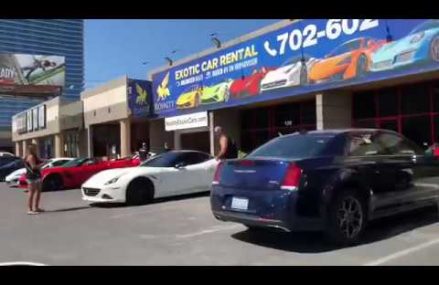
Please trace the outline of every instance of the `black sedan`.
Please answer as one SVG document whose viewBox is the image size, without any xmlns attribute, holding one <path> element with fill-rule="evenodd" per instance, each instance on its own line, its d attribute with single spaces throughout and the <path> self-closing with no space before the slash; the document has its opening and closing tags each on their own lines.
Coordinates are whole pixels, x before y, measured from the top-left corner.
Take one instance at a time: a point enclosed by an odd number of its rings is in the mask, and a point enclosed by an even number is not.
<svg viewBox="0 0 439 285">
<path fill-rule="evenodd" d="M 8 163 L 4 164 L 0 166 L 0 181 L 5 181 L 6 176 L 7 176 L 14 171 L 25 167 L 24 162 L 22 159 L 15 159 Z"/>
<path fill-rule="evenodd" d="M 351 244 L 358 241 L 365 229 L 368 221 L 421 207 L 433 205 L 439 206 L 439 161 L 432 150 L 426 152 L 410 141 L 394 131 L 371 129 L 349 129 L 347 130 L 335 130 L 313 131 L 306 133 L 297 133 L 276 138 L 258 148 L 243 159 L 225 161 L 218 166 L 212 186 L 211 197 L 211 208 L 215 217 L 220 220 L 236 222 L 246 225 L 250 230 L 270 227 L 288 231 L 305 231 L 314 230 L 325 231 L 332 240 L 339 244 Z"/>
<path fill-rule="evenodd" d="M 8 164 L 14 161 L 21 160 L 21 158 L 20 157 L 12 156 L 0 156 L 0 166 L 2 166 L 6 164 Z"/>
</svg>

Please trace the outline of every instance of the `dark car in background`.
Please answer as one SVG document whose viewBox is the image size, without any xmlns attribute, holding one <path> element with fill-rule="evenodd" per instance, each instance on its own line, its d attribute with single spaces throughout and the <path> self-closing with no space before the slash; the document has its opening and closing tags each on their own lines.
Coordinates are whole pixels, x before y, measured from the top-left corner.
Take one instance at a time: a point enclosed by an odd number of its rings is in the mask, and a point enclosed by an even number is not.
<svg viewBox="0 0 439 285">
<path fill-rule="evenodd" d="M 0 156 L 0 167 L 4 165 L 8 164 L 14 161 L 21 160 L 23 160 L 19 157 L 15 156 L 10 156 L 6 155 L 8 156 Z"/>
<path fill-rule="evenodd" d="M 24 165 L 24 161 L 21 159 L 15 159 L 8 163 L 4 164 L 0 166 L 0 181 L 5 181 L 5 177 L 14 171 L 21 168 L 25 167 Z"/>
<path fill-rule="evenodd" d="M 373 129 L 350 129 L 348 130 L 335 130 L 313 131 L 306 133 L 297 133 L 276 138 L 258 148 L 243 159 L 227 160 L 218 166 L 212 186 L 211 197 L 211 208 L 215 217 L 220 220 L 240 223 L 245 225 L 251 230 L 263 228 L 277 228 L 288 232 L 295 231 L 324 231 L 333 242 L 346 245 L 358 242 L 369 221 L 382 217 L 391 215 L 430 205 L 439 205 L 439 161 L 431 150 L 426 152 L 404 137 L 394 131 Z"/>
</svg>

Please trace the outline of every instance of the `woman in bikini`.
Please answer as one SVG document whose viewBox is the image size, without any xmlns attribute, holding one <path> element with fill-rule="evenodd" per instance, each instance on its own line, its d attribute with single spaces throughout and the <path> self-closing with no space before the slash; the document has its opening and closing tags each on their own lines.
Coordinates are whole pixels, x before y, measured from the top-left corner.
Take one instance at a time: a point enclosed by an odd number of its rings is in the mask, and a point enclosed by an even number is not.
<svg viewBox="0 0 439 285">
<path fill-rule="evenodd" d="M 36 147 L 35 143 L 28 146 L 28 152 L 25 158 L 26 177 L 28 184 L 28 214 L 31 215 L 37 214 L 44 211 L 43 209 L 39 208 L 40 197 L 41 193 L 41 175 L 40 166 L 42 162 L 39 158 L 36 151 Z"/>
</svg>

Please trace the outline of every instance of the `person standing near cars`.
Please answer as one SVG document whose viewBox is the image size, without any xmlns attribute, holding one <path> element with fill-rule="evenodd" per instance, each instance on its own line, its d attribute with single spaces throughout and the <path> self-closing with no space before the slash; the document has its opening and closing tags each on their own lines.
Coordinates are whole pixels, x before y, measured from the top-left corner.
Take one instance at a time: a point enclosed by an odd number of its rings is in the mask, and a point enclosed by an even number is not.
<svg viewBox="0 0 439 285">
<path fill-rule="evenodd" d="M 229 159 L 233 159 L 238 157 L 238 152 L 237 147 L 234 141 L 223 131 L 222 127 L 218 126 L 216 126 L 214 130 L 215 136 L 218 140 L 219 141 L 220 149 L 219 153 L 216 155 L 215 159 L 218 160 Z"/>
<path fill-rule="evenodd" d="M 25 174 L 28 185 L 28 214 L 30 215 L 37 214 L 45 211 L 39 207 L 41 192 L 41 175 L 40 166 L 42 162 L 38 156 L 37 153 L 35 144 L 29 145 L 25 159 L 26 174 Z"/>
<path fill-rule="evenodd" d="M 143 141 L 142 146 L 139 150 L 139 157 L 141 162 L 142 162 L 148 159 L 148 155 L 149 151 L 146 143 L 144 142 Z"/>
<path fill-rule="evenodd" d="M 169 147 L 167 142 L 165 142 L 164 145 L 164 152 L 168 152 L 171 151 L 171 148 Z"/>
</svg>

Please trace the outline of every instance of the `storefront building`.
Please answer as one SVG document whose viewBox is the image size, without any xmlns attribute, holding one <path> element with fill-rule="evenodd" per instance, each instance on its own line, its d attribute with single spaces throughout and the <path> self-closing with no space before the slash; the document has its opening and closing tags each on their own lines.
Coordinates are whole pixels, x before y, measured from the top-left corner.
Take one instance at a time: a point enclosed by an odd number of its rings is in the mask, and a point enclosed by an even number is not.
<svg viewBox="0 0 439 285">
<path fill-rule="evenodd" d="M 140 148 L 143 142 L 149 143 L 149 129 L 147 117 L 148 117 L 150 105 L 150 82 L 145 80 L 136 80 L 122 77 L 106 83 L 93 89 L 87 90 L 81 93 L 81 98 L 84 108 L 84 122 L 87 135 L 88 148 L 87 153 L 89 157 L 126 157 L 134 153 Z"/>
<path fill-rule="evenodd" d="M 15 145 L 15 154 L 18 156 L 24 156 L 28 145 L 32 143 L 37 145 L 39 154 L 42 158 L 63 157 L 77 157 L 85 155 L 87 149 L 86 140 L 86 135 L 83 125 L 83 117 L 82 102 L 78 100 L 74 101 L 68 99 L 60 96 L 44 102 L 22 112 L 17 114 L 12 117 L 12 139 Z"/>
<path fill-rule="evenodd" d="M 438 140 L 439 134 L 439 20 L 409 19 L 326 19 L 308 20 L 285 20 L 224 44 L 219 48 L 213 48 L 152 71 L 149 76 L 152 83 L 155 119 L 150 122 L 151 147 L 161 148 L 165 142 L 177 149 L 185 148 L 198 149 L 215 153 L 218 146 L 213 135 L 214 126 L 222 126 L 244 152 L 248 152 L 270 139 L 280 135 L 302 130 L 362 127 L 391 129 L 403 134 L 420 145 L 429 145 Z M 199 126 L 193 122 L 203 122 Z"/>
</svg>

